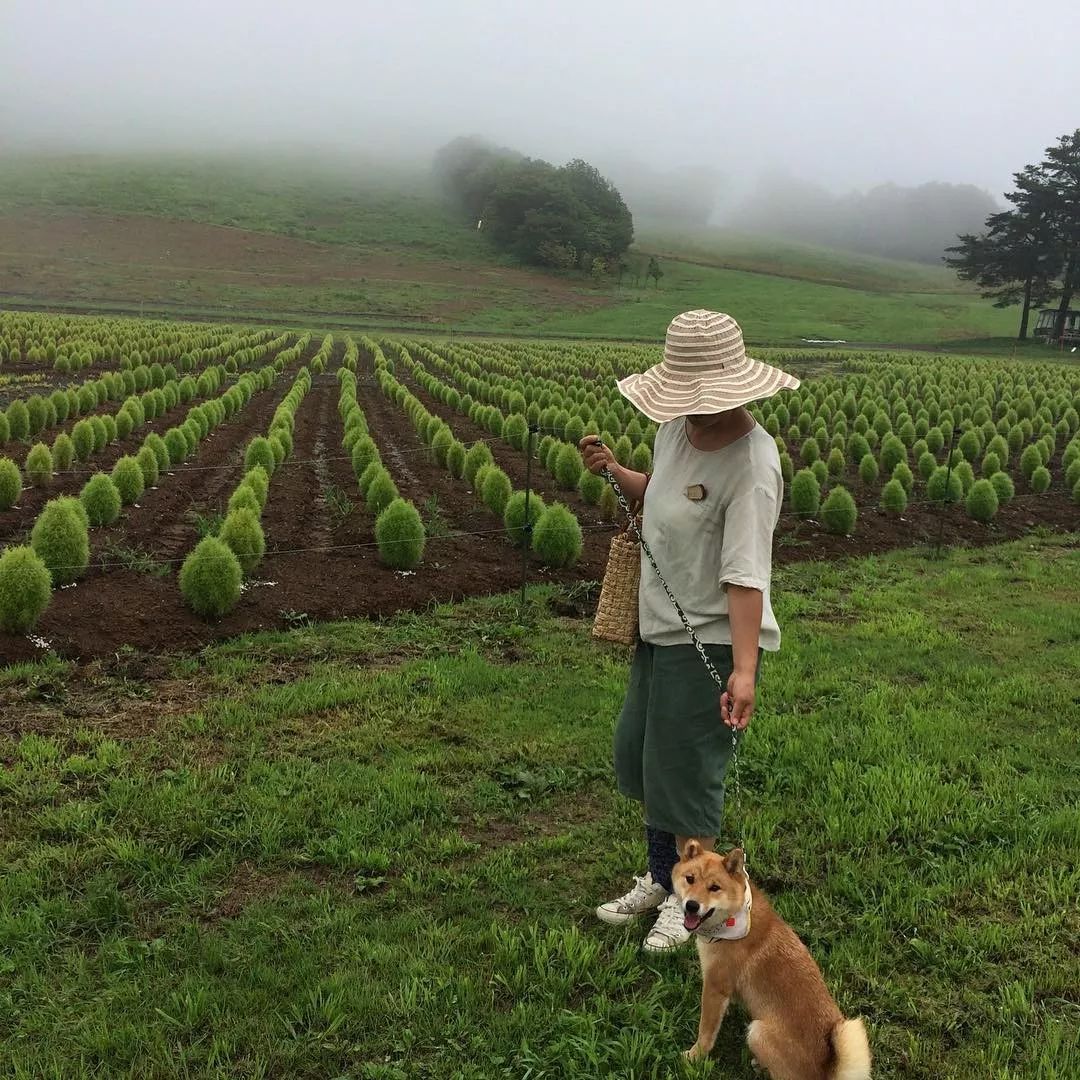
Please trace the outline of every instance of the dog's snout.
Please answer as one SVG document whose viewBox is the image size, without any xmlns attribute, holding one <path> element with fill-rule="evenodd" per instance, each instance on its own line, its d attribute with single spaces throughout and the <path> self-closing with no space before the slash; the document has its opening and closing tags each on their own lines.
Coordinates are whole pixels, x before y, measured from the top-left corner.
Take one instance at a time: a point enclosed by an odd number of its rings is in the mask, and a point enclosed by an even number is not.
<svg viewBox="0 0 1080 1080">
<path fill-rule="evenodd" d="M 685 901 L 684 910 L 689 913 L 694 914 L 698 912 L 700 908 L 699 902 L 690 898 L 689 900 Z"/>
</svg>

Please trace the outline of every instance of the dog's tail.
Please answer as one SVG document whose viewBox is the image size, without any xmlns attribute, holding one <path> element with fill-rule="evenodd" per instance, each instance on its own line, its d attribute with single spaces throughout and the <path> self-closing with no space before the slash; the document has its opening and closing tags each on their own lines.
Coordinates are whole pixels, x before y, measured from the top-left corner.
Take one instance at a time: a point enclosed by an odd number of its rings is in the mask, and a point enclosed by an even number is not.
<svg viewBox="0 0 1080 1080">
<path fill-rule="evenodd" d="M 871 1076 L 871 1054 L 868 1040 L 862 1019 L 840 1020 L 831 1032 L 831 1039 L 835 1055 L 835 1063 L 830 1080 L 868 1080 Z"/>
</svg>

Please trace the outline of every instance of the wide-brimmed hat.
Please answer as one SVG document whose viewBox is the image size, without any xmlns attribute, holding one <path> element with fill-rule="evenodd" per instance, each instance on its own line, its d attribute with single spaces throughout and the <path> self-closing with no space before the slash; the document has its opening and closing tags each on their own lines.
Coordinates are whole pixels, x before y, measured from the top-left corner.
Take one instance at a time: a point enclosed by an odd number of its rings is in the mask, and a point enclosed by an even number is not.
<svg viewBox="0 0 1080 1080">
<path fill-rule="evenodd" d="M 694 310 L 678 315 L 667 328 L 663 361 L 644 372 L 626 377 L 617 383 L 619 391 L 652 421 L 665 422 L 687 415 L 717 413 L 770 397 L 783 389 L 797 389 L 801 383 L 798 378 L 746 355 L 742 332 L 737 322 L 728 315 L 705 310 Z"/>
</svg>

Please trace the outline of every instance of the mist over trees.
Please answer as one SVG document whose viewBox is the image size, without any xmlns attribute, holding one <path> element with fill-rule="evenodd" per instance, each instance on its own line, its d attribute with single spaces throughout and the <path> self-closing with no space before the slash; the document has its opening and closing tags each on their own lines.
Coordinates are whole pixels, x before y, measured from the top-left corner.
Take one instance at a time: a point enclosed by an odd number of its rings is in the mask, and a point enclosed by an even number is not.
<svg viewBox="0 0 1080 1080">
<path fill-rule="evenodd" d="M 475 137 L 458 137 L 439 150 L 434 159 L 433 171 L 445 196 L 468 223 L 484 229 L 496 247 L 525 263 L 563 270 L 581 269 L 599 275 L 618 269 L 633 239 L 633 218 L 620 192 L 593 166 L 579 158 L 559 167 Z"/>
<path fill-rule="evenodd" d="M 979 229 L 988 215 L 999 208 L 990 193 L 972 185 L 935 182 L 909 187 L 888 183 L 860 192 L 836 195 L 815 184 L 786 175 L 775 175 L 762 180 L 748 199 L 731 215 L 730 224 L 736 228 L 876 255 L 931 263 L 939 261 L 958 234 Z"/>
<path fill-rule="evenodd" d="M 1021 303 L 1022 307 L 1018 338 L 1027 339 L 1031 309 L 1058 298 L 1059 302 L 1050 337 L 1061 340 L 1074 295 L 1080 287 L 1080 128 L 1048 147 L 1043 160 L 1014 174 L 1015 188 L 1004 196 L 1013 209 L 988 216 L 981 231 L 961 234 L 945 260 L 963 280 L 975 281 L 984 297 L 991 298 L 999 308 Z"/>
<path fill-rule="evenodd" d="M 724 175 L 717 169 L 703 165 L 681 167 L 664 170 L 657 169 L 639 161 L 614 161 L 606 165 L 606 171 L 614 179 L 636 219 L 646 220 L 655 225 L 669 225 L 679 227 L 705 227 L 710 223 L 724 188 Z"/>
</svg>

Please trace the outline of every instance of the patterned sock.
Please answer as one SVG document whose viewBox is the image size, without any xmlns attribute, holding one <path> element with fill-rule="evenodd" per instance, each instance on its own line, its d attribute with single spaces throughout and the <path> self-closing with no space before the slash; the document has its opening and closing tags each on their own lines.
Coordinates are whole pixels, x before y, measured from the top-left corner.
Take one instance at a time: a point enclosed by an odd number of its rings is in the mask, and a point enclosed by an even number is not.
<svg viewBox="0 0 1080 1080">
<path fill-rule="evenodd" d="M 648 867 L 654 882 L 664 887 L 669 894 L 672 890 L 672 871 L 678 859 L 674 834 L 646 825 L 646 835 L 648 858 Z"/>
</svg>

